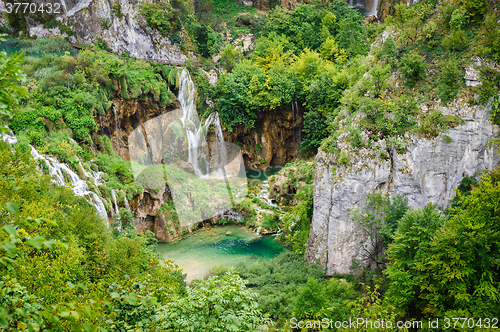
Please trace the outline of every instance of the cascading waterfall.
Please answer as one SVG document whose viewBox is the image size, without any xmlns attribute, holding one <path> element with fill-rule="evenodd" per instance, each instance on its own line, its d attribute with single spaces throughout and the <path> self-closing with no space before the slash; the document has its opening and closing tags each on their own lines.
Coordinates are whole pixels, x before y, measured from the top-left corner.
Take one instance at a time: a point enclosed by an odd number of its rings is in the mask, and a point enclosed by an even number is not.
<svg viewBox="0 0 500 332">
<path fill-rule="evenodd" d="M 219 145 L 218 148 L 220 155 L 219 165 L 226 165 L 227 159 L 224 143 L 224 138 L 221 126 L 218 112 L 211 113 L 205 121 L 204 126 L 202 127 L 197 114 L 195 106 L 195 87 L 192 81 L 188 70 L 184 69 L 181 73 L 180 77 L 178 98 L 181 104 L 183 113 L 181 119 L 184 128 L 186 133 L 188 144 L 188 162 L 192 165 L 196 175 L 201 176 L 205 175 L 210 172 L 209 163 L 205 161 L 203 164 L 208 166 L 202 169 L 198 159 L 206 157 L 199 157 L 199 153 L 205 142 L 203 127 L 206 128 L 213 124 L 215 128 L 215 134 Z M 222 167 L 217 167 L 223 171 Z"/>
<path fill-rule="evenodd" d="M 197 112 L 196 112 L 194 99 L 195 95 L 195 87 L 192 81 L 188 69 L 183 69 L 180 76 L 178 100 L 180 101 L 183 113 L 181 119 L 184 128 L 186 133 L 188 144 L 188 162 L 192 165 L 196 175 L 199 176 L 206 174 L 206 169 L 204 173 L 200 168 L 198 160 L 198 156 L 201 145 L 203 144 L 204 138 L 203 132 L 201 128 Z"/>
<path fill-rule="evenodd" d="M 114 215 L 116 215 L 116 219 L 115 220 L 117 223 L 117 229 L 120 231 L 124 230 L 123 229 L 120 216 L 119 210 L 117 202 L 115 190 L 113 189 L 112 188 L 111 192 L 115 210 Z M 111 209 L 113 212 L 113 207 Z"/>
<path fill-rule="evenodd" d="M 349 0 L 348 3 L 350 7 L 359 9 L 362 14 L 367 17 L 373 15 L 377 15 L 377 12 L 378 0 Z"/>
<path fill-rule="evenodd" d="M 217 143 L 218 145 L 216 150 L 220 152 L 218 163 L 219 167 L 217 168 L 223 173 L 225 173 L 223 168 L 227 163 L 227 155 L 225 147 L 224 135 L 220 123 L 220 118 L 218 112 L 214 110 L 207 118 L 204 123 L 204 127 L 208 130 L 209 126 L 212 125 L 215 127 L 215 135 L 217 139 Z M 225 179 L 225 174 L 219 174 L 218 177 L 224 177 Z"/>
<path fill-rule="evenodd" d="M 111 190 L 112 197 L 114 204 L 115 212 L 119 217 L 119 210 L 116 197 L 116 194 L 114 189 Z"/>
<path fill-rule="evenodd" d="M 34 147 L 30 145 L 31 149 L 31 154 L 35 160 L 40 160 L 44 161 L 49 171 L 49 175 L 51 176 L 51 181 L 60 186 L 66 186 L 65 175 L 71 185 L 72 190 L 76 196 L 85 197 L 88 199 L 90 203 L 96 207 L 97 214 L 102 218 L 107 220 L 107 215 L 106 210 L 101 198 L 94 192 L 89 190 L 86 181 L 82 179 L 65 164 L 60 162 L 56 159 L 45 155 L 40 155 L 38 151 Z M 8 134 L 1 135 L 3 140 L 10 144 L 16 144 L 17 139 L 11 130 Z"/>
</svg>

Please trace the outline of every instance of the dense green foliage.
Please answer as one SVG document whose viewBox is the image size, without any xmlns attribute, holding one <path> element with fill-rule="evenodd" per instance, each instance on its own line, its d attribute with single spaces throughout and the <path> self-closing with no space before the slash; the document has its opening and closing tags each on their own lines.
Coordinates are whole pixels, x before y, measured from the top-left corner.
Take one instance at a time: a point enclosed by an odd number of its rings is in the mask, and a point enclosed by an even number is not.
<svg viewBox="0 0 500 332">
<path fill-rule="evenodd" d="M 328 314 L 340 319 L 349 317 L 349 311 L 345 305 L 345 301 L 354 299 L 356 292 L 351 283 L 344 280 L 335 279 L 325 280 L 323 270 L 318 266 L 311 266 L 304 262 L 302 256 L 291 253 L 284 253 L 275 258 L 264 262 L 258 262 L 237 267 L 236 271 L 248 282 L 247 287 L 257 292 L 257 301 L 263 312 L 270 314 L 272 319 L 279 325 L 285 325 L 291 317 L 309 317 L 315 312 L 320 313 L 322 308 L 328 308 Z"/>
<path fill-rule="evenodd" d="M 277 203 L 293 205 L 280 217 L 278 207 L 260 219 L 264 229 L 282 231 L 279 239 L 292 250 L 272 260 L 243 265 L 232 271 L 185 286 L 182 272 L 170 261 L 160 263 L 154 252 L 156 241 L 152 233 L 134 234 L 132 213 L 121 208 L 119 220 L 125 231 L 112 230 L 119 217 L 110 220 L 111 230 L 96 215 L 93 206 L 68 188 L 53 186 L 45 168 L 30 157 L 28 144 L 69 164 L 76 171 L 103 171 L 103 186 L 91 186 L 110 206 L 112 189 L 120 201 L 133 198 L 143 190 L 135 183 L 129 164 L 114 153 L 109 137 L 97 135 L 99 117 L 112 111 L 118 99 L 143 101 L 161 107 L 170 104 L 179 85 L 179 68 L 112 56 L 103 38 L 96 38 L 93 51 L 82 51 L 77 55 L 29 57 L 23 63 L 19 55 L 8 57 L 0 52 L 0 116 L 16 134 L 19 142 L 11 147 L 0 141 L 0 328 L 7 330 L 56 331 L 91 329 L 126 331 L 253 331 L 275 323 L 273 328 L 291 332 L 290 318 L 308 319 L 361 317 L 388 321 L 461 317 L 488 318 L 500 313 L 499 170 L 484 175 L 479 182 L 474 177 L 465 177 L 445 212 L 430 204 L 421 209 L 408 209 L 406 198 L 371 194 L 350 216 L 361 225 L 366 237 L 365 260 L 353 263 L 354 275 L 326 278 L 322 267 L 304 263 L 313 212 L 313 163 L 302 160 L 287 165 L 270 183 L 281 181 L 283 187 L 276 197 Z M 459 117 L 443 113 L 441 107 L 461 99 L 473 106 L 491 104 L 491 123 L 500 124 L 500 75 L 492 63 L 500 59 L 499 2 L 476 0 L 421 1 L 413 5 L 398 4 L 383 25 L 363 24 L 363 17 L 343 1 L 301 3 L 292 9 L 280 8 L 274 0 L 269 3 L 273 10 L 262 15 L 229 0 L 142 2 L 138 8 L 146 23 L 185 52 L 195 52 L 200 58 L 187 64 L 194 75 L 198 90 L 198 107 L 203 116 L 212 113 L 211 100 L 228 132 L 240 125 L 250 129 L 263 114 L 297 107 L 303 116 L 301 151 L 315 153 L 319 149 L 334 155 L 332 173 L 339 167 L 349 168 L 352 156 L 364 148 L 365 156 L 393 162 L 394 153 L 405 153 L 409 134 L 433 139 L 463 122 Z M 70 50 L 65 39 L 41 39 L 20 41 L 26 54 Z M 473 56 L 481 56 L 481 86 L 466 87 L 463 75 Z M 171 200 L 163 204 L 159 212 L 167 216 L 166 231 L 173 235 L 180 223 Z M 14 14 L 4 15 L 15 31 L 27 31 L 26 20 Z M 242 52 L 238 38 L 251 32 L 255 35 L 253 50 Z M 71 29 L 55 19 L 37 17 L 37 21 L 73 34 Z M 251 223 L 258 218 L 248 202 L 236 208 Z M 206 81 L 209 69 L 219 74 L 215 86 Z M 120 4 L 111 6 L 115 18 L 124 18 Z M 102 19 L 102 26 L 110 28 L 109 19 Z M 383 42 L 379 36 L 384 30 L 388 36 Z M 263 205 L 254 195 L 252 201 Z"/>
<path fill-rule="evenodd" d="M 313 113 L 305 117 L 304 139 L 302 147 L 313 151 L 318 148 L 320 141 L 325 137 L 326 119 L 338 105 L 343 92 L 349 85 L 350 81 L 346 61 L 367 53 L 368 39 L 366 29 L 359 14 L 340 1 L 323 3 L 301 4 L 290 11 L 277 7 L 266 16 L 259 31 L 253 52 L 245 59 L 241 59 L 238 53 L 230 52 L 230 46 L 223 49 L 219 63 L 228 73 L 222 72 L 215 87 L 199 84 L 199 93 L 204 97 L 213 100 L 226 128 L 231 131 L 234 126 L 243 125 L 251 129 L 259 112 L 268 112 L 287 107 L 296 102 Z M 206 104 L 199 102 L 199 109 L 206 109 Z"/>
<path fill-rule="evenodd" d="M 391 262 L 388 266 L 387 273 L 390 283 L 387 297 L 405 316 L 418 318 L 422 315 L 430 317 L 451 317 L 459 313 L 463 317 L 487 317 L 498 312 L 500 305 L 497 294 L 499 288 L 498 241 L 498 187 L 499 170 L 482 177 L 481 181 L 473 188 L 469 195 L 458 194 L 459 205 L 451 209 L 454 213 L 446 220 L 431 204 L 420 211 L 412 211 L 405 215 L 401 221 L 393 243 L 389 246 L 388 255 Z"/>
</svg>

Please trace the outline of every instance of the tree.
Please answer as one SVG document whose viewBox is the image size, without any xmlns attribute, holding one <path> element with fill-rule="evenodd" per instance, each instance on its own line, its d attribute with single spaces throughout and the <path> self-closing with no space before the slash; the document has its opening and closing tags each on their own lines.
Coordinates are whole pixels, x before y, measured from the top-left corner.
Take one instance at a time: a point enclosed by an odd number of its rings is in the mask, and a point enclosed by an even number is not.
<svg viewBox="0 0 500 332">
<path fill-rule="evenodd" d="M 170 303 L 159 309 L 158 320 L 159 329 L 166 331 L 211 331 L 215 332 L 236 331 L 255 331 L 259 326 L 270 325 L 270 320 L 257 309 L 256 294 L 245 287 L 246 282 L 231 270 L 221 277 L 213 277 L 196 281 L 193 287 L 188 287 L 186 296 L 176 298 Z"/>
<path fill-rule="evenodd" d="M 436 315 L 440 313 L 450 315 L 459 311 L 469 317 L 486 317 L 497 314 L 500 310 L 500 177 L 500 169 L 496 169 L 489 174 L 483 176 L 478 184 L 474 187 L 469 195 L 463 195 L 458 191 L 459 205 L 451 209 L 454 213 L 450 218 L 436 234 L 417 266 L 420 276 L 417 280 L 421 289 L 421 298 L 429 303 L 422 309 Z"/>
<path fill-rule="evenodd" d="M 412 87 L 420 80 L 424 78 L 426 73 L 426 65 L 425 58 L 416 53 L 408 53 L 404 55 L 401 59 L 400 66 L 402 74 L 405 76 L 407 84 Z"/>
<path fill-rule="evenodd" d="M 12 115 L 9 108 L 18 102 L 21 97 L 27 96 L 27 91 L 25 87 L 19 85 L 19 81 L 24 79 L 25 75 L 20 66 L 23 60 L 24 53 L 16 53 L 9 56 L 2 50 L 0 53 L 0 121 L 3 118 L 10 118 Z M 0 34 L 0 42 L 4 40 Z"/>
<path fill-rule="evenodd" d="M 309 312 L 319 312 L 319 310 L 327 305 L 327 299 L 325 295 L 324 288 L 316 278 L 310 277 L 305 285 L 300 290 L 297 296 L 295 306 L 295 315 L 300 317 Z"/>
<path fill-rule="evenodd" d="M 431 244 L 431 238 L 442 225 L 444 222 L 444 218 L 434 205 L 429 204 L 422 209 L 411 210 L 405 214 L 399 222 L 399 226 L 394 236 L 394 242 L 388 246 L 387 253 L 389 262 L 385 273 L 390 281 L 389 288 L 386 294 L 388 301 L 396 307 L 400 314 L 407 314 L 414 318 L 420 315 L 420 311 L 425 305 L 420 297 L 421 290 L 419 277 L 421 273 L 417 266 L 427 257 Z"/>
<path fill-rule="evenodd" d="M 361 225 L 365 234 L 369 240 L 369 243 L 365 244 L 365 264 L 368 266 L 374 265 L 378 268 L 384 267 L 386 260 L 384 256 L 384 252 L 387 245 L 392 242 L 399 220 L 404 216 L 408 208 L 407 200 L 398 195 L 391 200 L 390 198 L 385 196 L 379 192 L 367 196 L 365 205 L 361 211 L 357 209 L 352 211 L 352 219 Z"/>
</svg>

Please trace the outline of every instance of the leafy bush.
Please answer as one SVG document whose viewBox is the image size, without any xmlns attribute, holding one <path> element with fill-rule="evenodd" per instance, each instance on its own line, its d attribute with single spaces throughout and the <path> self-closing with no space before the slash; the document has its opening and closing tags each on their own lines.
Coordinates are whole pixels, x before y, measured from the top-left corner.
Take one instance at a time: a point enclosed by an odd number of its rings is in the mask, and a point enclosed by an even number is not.
<svg viewBox="0 0 500 332">
<path fill-rule="evenodd" d="M 49 38 L 41 37 L 33 40 L 29 39 L 19 40 L 17 44 L 21 47 L 20 52 L 23 52 L 27 54 L 36 54 L 53 52 L 70 51 L 74 49 L 69 42 L 65 39 L 61 37 L 53 37 Z"/>
<path fill-rule="evenodd" d="M 438 95 L 442 102 L 445 104 L 455 98 L 462 84 L 462 80 L 464 76 L 463 71 L 460 67 L 460 64 L 457 60 L 451 59 L 443 61 L 439 64 L 440 73 L 438 74 L 437 85 L 437 89 Z"/>
<path fill-rule="evenodd" d="M 304 135 L 303 139 L 300 143 L 301 150 L 309 150 L 314 153 L 317 152 L 322 140 L 327 137 L 328 137 L 327 124 L 326 118 L 317 112 L 315 111 L 310 111 L 304 114 L 304 125 L 302 131 Z"/>
<path fill-rule="evenodd" d="M 258 308 L 264 312 L 270 314 L 272 319 L 280 324 L 293 315 L 295 299 L 299 292 L 299 285 L 305 284 L 310 277 L 320 280 L 323 280 L 323 269 L 316 265 L 312 266 L 305 263 L 302 256 L 287 252 L 281 254 L 275 258 L 261 262 L 245 264 L 237 266 L 236 270 L 240 275 L 242 279 L 246 281 L 249 288 L 257 293 L 257 298 Z"/>
<path fill-rule="evenodd" d="M 201 279 L 195 282 L 192 287 L 187 287 L 187 295 L 182 297 L 176 297 L 170 303 L 158 309 L 158 325 L 161 330 L 171 330 L 183 325 L 183 330 L 190 331 L 253 331 L 258 327 L 270 325 L 270 320 L 266 315 L 262 315 L 261 311 L 257 308 L 256 294 L 246 287 L 247 281 L 243 280 L 236 274 L 230 271 L 225 273 L 222 277 L 211 277 L 205 280 Z"/>
<path fill-rule="evenodd" d="M 415 84 L 426 76 L 426 68 L 427 66 L 424 58 L 418 54 L 414 53 L 407 53 L 401 58 L 399 66 L 403 75 L 405 76 L 407 84 L 411 87 L 415 86 Z"/>
<path fill-rule="evenodd" d="M 139 5 L 139 13 L 145 17 L 147 23 L 150 28 L 155 29 L 163 36 L 168 36 L 172 32 L 173 28 L 172 22 L 174 21 L 173 9 L 169 2 L 164 1 L 160 0 L 157 0 L 153 2 L 144 2 Z"/>
</svg>

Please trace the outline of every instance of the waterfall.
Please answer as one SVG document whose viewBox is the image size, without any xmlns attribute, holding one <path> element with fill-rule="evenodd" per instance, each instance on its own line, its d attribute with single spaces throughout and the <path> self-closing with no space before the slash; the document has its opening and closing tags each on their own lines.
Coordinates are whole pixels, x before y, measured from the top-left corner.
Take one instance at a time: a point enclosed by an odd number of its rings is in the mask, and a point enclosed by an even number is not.
<svg viewBox="0 0 500 332">
<path fill-rule="evenodd" d="M 113 188 L 111 191 L 112 197 L 114 204 L 115 209 L 115 213 L 119 216 L 119 208 L 118 208 L 116 196 L 115 191 Z"/>
<path fill-rule="evenodd" d="M 225 173 L 223 168 L 227 163 L 227 155 L 225 147 L 224 135 L 220 123 L 220 118 L 218 112 L 214 110 L 207 118 L 203 126 L 208 130 L 209 125 L 213 125 L 215 128 L 215 135 L 217 139 L 217 143 L 213 145 L 214 147 L 211 151 L 219 151 L 219 159 L 216 164 L 222 172 L 219 177 L 225 177 L 224 173 Z"/>
<path fill-rule="evenodd" d="M 95 193 L 89 190 L 85 180 L 82 179 L 65 164 L 60 162 L 56 159 L 45 155 L 40 155 L 38 151 L 34 147 L 30 145 L 31 149 L 31 154 L 35 160 L 40 160 L 44 161 L 49 171 L 49 175 L 51 176 L 51 181 L 56 184 L 62 186 L 66 186 L 65 178 L 64 174 L 68 178 L 71 185 L 72 190 L 76 196 L 83 197 L 85 196 L 90 203 L 96 207 L 97 214 L 102 218 L 107 220 L 107 215 L 106 210 L 101 198 Z M 10 144 L 15 144 L 18 140 L 10 130 L 11 133 L 2 135 L 3 140 Z"/>
<path fill-rule="evenodd" d="M 127 210 L 130 211 L 131 211 L 131 209 L 128 201 L 126 195 L 125 195 L 124 199 L 124 203 Z"/>
<path fill-rule="evenodd" d="M 204 142 L 204 137 L 195 107 L 195 87 L 192 81 L 188 69 L 183 69 L 180 76 L 178 99 L 180 101 L 183 114 L 182 113 L 181 121 L 186 133 L 188 144 L 188 162 L 192 165 L 196 175 L 199 176 L 204 174 L 200 168 L 198 158 L 199 151 Z"/>
</svg>

